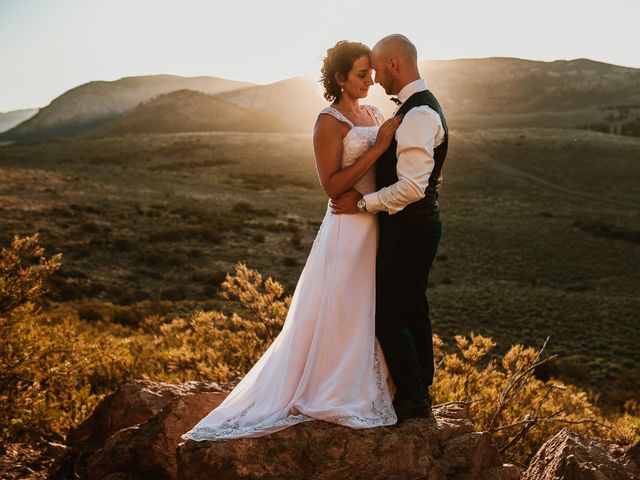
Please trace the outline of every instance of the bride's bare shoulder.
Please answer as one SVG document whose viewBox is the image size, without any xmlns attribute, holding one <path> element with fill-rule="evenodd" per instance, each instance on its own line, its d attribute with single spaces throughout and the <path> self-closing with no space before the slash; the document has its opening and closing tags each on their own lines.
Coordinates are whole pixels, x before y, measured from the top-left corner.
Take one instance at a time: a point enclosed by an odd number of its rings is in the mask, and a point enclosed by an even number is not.
<svg viewBox="0 0 640 480">
<path fill-rule="evenodd" d="M 332 108 L 328 107 L 324 107 L 318 114 L 315 124 L 314 129 L 316 132 L 320 130 L 324 132 L 332 132 L 341 131 L 345 129 L 345 127 L 347 131 L 349 128 L 344 122 L 343 120 L 338 117 Z"/>
<path fill-rule="evenodd" d="M 322 111 L 318 113 L 316 120 L 316 126 L 339 126 L 342 122 L 330 113 L 331 112 Z"/>
</svg>

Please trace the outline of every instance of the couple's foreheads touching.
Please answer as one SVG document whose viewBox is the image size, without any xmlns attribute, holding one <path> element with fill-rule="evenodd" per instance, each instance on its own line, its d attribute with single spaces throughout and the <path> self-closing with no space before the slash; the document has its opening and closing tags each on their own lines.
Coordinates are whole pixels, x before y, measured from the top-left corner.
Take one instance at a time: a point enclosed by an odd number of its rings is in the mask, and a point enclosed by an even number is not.
<svg viewBox="0 0 640 480">
<path fill-rule="evenodd" d="M 420 78 L 417 60 L 417 50 L 414 44 L 405 36 L 401 34 L 392 34 L 381 39 L 371 48 L 362 43 L 342 40 L 327 50 L 327 54 L 323 61 L 321 72 L 321 80 L 325 89 L 325 98 L 330 101 L 334 100 L 339 101 L 350 73 L 361 78 L 370 77 L 370 84 L 379 83 L 388 95 L 396 95 L 406 85 Z M 375 71 L 375 77 L 371 77 L 371 70 Z"/>
</svg>

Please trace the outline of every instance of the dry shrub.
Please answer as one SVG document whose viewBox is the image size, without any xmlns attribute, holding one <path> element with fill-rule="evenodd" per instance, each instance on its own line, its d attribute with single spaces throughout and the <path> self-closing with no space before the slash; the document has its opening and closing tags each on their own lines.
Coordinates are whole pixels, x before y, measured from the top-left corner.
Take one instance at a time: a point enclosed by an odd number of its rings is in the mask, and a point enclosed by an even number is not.
<svg viewBox="0 0 640 480">
<path fill-rule="evenodd" d="M 96 317 L 89 322 L 81 320 L 78 312 L 69 308 L 58 308 L 55 314 L 44 312 L 35 304 L 47 291 L 45 285 L 47 277 L 60 267 L 60 254 L 47 258 L 36 234 L 30 237 L 15 238 L 10 248 L 2 250 L 0 258 L 0 435 L 0 441 L 32 440 L 42 435 L 59 441 L 69 428 L 84 419 L 105 395 L 114 391 L 120 383 L 135 378 L 143 378 L 176 382 L 196 379 L 223 382 L 233 382 L 246 373 L 262 354 L 282 328 L 290 301 L 281 285 L 268 277 L 265 281 L 259 273 L 239 263 L 234 276 L 228 275 L 222 285 L 224 298 L 239 300 L 246 319 L 236 313 L 228 315 L 218 311 L 198 311 L 185 318 L 167 319 L 160 315 L 149 315 L 140 322 L 140 326 L 115 324 Z"/>
<path fill-rule="evenodd" d="M 40 434 L 58 440 L 69 427 L 87 416 L 104 394 L 104 390 L 95 389 L 96 384 L 114 388 L 121 379 L 118 373 L 126 368 L 127 352 L 122 343 L 107 334 L 96 339 L 80 331 L 77 317 L 52 318 L 41 311 L 37 303 L 46 292 L 45 279 L 59 268 L 60 253 L 48 259 L 39 243 L 38 233 L 24 238 L 14 237 L 10 247 L 0 251 L 0 441 L 30 440 Z"/>
<path fill-rule="evenodd" d="M 198 311 L 186 318 L 177 317 L 168 321 L 162 317 L 152 316 L 145 319 L 142 326 L 145 333 L 141 335 L 133 335 L 130 339 L 136 362 L 134 368 L 143 377 L 166 381 L 211 380 L 222 382 L 231 382 L 244 375 L 259 358 L 281 330 L 291 298 L 284 295 L 284 288 L 270 277 L 263 281 L 262 275 L 243 264 L 237 264 L 235 276 L 227 275 L 222 285 L 222 296 L 227 299 L 237 299 L 242 305 L 246 319 L 236 313 L 228 315 L 218 311 Z"/>
<path fill-rule="evenodd" d="M 137 326 L 116 324 L 95 318 L 90 322 L 81 320 L 76 311 L 69 307 L 44 312 L 36 305 L 46 290 L 46 278 L 59 268 L 60 254 L 47 259 L 36 235 L 23 238 L 15 237 L 10 247 L 0 252 L 0 442 L 28 440 L 42 435 L 55 439 L 61 438 L 69 428 L 86 418 L 101 399 L 123 382 L 135 378 L 169 381 L 203 380 L 233 383 L 247 373 L 281 331 L 291 300 L 279 283 L 242 264 L 237 265 L 235 275 L 228 275 L 222 284 L 223 298 L 236 301 L 237 312 L 228 314 L 218 311 L 197 311 L 189 316 L 168 319 L 158 314 L 146 316 Z M 542 358 L 546 344 L 539 350 L 515 344 L 499 361 L 487 359 L 495 344 L 492 339 L 471 333 L 471 337 L 455 336 L 455 351 L 445 354 L 442 339 L 434 335 L 434 351 L 437 367 L 432 393 L 436 402 L 462 404 L 478 429 L 491 432 L 501 450 L 510 461 L 523 464 L 539 446 L 566 425 L 587 433 L 608 437 L 624 443 L 640 440 L 640 407 L 636 401 L 627 402 L 625 415 L 607 421 L 590 402 L 584 391 L 556 380 L 541 381 L 534 376 L 535 369 L 554 357 Z"/>
<path fill-rule="evenodd" d="M 627 444 L 640 441 L 640 401 L 633 399 L 631 399 L 625 402 L 623 415 L 614 419 L 615 429 L 614 435 L 607 435 L 611 438 L 622 443 Z"/>
<path fill-rule="evenodd" d="M 460 404 L 479 430 L 491 432 L 502 453 L 511 461 L 525 465 L 542 444 L 566 426 L 571 425 L 573 429 L 587 434 L 611 438 L 623 443 L 640 439 L 638 424 L 640 417 L 634 417 L 631 411 L 623 418 L 611 422 L 603 417 L 600 411 L 591 403 L 583 390 L 554 379 L 544 381 L 533 376 L 537 367 L 551 360 L 556 356 L 543 358 L 546 341 L 540 350 L 517 344 L 512 346 L 500 361 L 487 359 L 488 354 L 495 346 L 493 339 L 473 334 L 469 338 L 459 335 L 455 337 L 456 349 L 453 353 L 443 353 L 443 341 L 434 334 L 434 355 L 438 366 L 431 392 L 436 402 Z"/>
</svg>

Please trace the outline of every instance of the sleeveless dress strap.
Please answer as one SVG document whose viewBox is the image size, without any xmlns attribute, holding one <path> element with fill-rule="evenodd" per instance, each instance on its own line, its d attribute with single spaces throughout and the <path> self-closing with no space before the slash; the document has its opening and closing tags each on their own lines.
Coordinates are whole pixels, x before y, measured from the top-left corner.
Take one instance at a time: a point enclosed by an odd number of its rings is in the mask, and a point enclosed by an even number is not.
<svg viewBox="0 0 640 480">
<path fill-rule="evenodd" d="M 364 107 L 368 109 L 371 113 L 375 120 L 377 125 L 380 126 L 385 120 L 381 110 L 376 106 L 372 105 L 365 104 Z"/>
<path fill-rule="evenodd" d="M 320 110 L 319 114 L 328 114 L 345 123 L 347 123 L 353 129 L 354 125 L 349 119 L 336 109 L 334 107 L 328 106 Z"/>
</svg>

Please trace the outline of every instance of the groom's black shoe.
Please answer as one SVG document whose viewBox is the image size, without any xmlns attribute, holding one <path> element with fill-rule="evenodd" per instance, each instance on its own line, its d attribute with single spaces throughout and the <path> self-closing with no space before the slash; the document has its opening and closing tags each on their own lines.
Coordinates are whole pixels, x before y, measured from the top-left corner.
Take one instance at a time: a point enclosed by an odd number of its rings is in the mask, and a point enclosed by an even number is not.
<svg viewBox="0 0 640 480">
<path fill-rule="evenodd" d="M 402 400 L 394 401 L 394 407 L 397 417 L 397 425 L 409 418 L 427 418 L 432 415 L 431 406 L 431 398 L 427 395 L 426 399 L 418 402 L 409 400 Z"/>
</svg>

